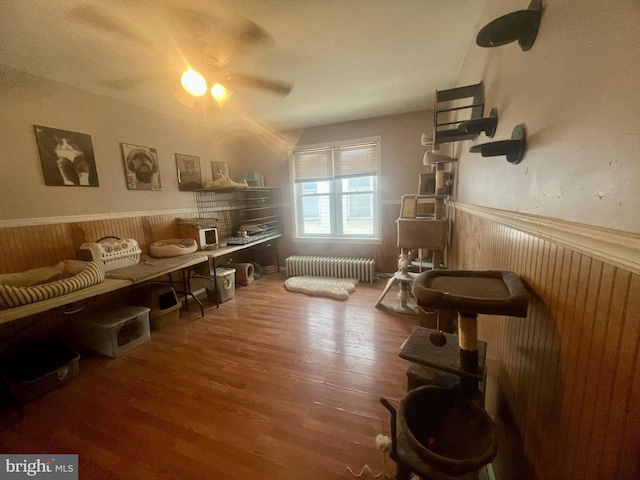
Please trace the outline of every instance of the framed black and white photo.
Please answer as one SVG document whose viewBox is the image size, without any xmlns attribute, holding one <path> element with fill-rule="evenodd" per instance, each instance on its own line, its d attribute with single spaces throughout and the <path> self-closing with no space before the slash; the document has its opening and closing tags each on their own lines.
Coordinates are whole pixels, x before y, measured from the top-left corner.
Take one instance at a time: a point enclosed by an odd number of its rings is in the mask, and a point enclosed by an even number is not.
<svg viewBox="0 0 640 480">
<path fill-rule="evenodd" d="M 48 186 L 79 186 L 98 187 L 99 185 L 92 143 L 91 135 L 35 125 L 34 126 L 45 183 Z"/>
<path fill-rule="evenodd" d="M 219 180 L 225 178 L 230 179 L 229 163 L 225 162 L 213 162 L 212 160 L 211 164 L 213 180 Z"/>
<path fill-rule="evenodd" d="M 177 153 L 175 154 L 179 189 L 181 191 L 191 191 L 198 190 L 203 188 L 202 177 L 199 157 Z"/>
<path fill-rule="evenodd" d="M 133 190 L 161 190 L 161 183 L 157 150 L 154 148 L 122 143 L 122 151 L 128 189 Z"/>
</svg>

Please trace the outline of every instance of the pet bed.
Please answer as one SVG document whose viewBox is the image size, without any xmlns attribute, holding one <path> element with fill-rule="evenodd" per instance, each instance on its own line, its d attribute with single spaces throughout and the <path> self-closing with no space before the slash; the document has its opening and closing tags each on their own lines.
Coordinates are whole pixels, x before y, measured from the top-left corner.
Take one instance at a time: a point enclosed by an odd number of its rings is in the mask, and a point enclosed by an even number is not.
<svg viewBox="0 0 640 480">
<path fill-rule="evenodd" d="M 358 283 L 358 279 L 305 276 L 300 276 L 298 277 L 290 277 L 285 282 L 285 287 L 288 291 L 304 293 L 309 295 L 324 296 L 336 299 L 343 300 L 348 299 L 350 293 L 355 292 L 355 287 Z"/>
<path fill-rule="evenodd" d="M 198 248 L 197 243 L 194 238 L 182 238 L 178 239 L 168 239 L 155 242 L 150 245 L 150 250 L 149 252 L 152 257 L 159 258 L 174 257 L 184 255 L 195 252 Z"/>
<path fill-rule="evenodd" d="M 105 273 L 102 264 L 96 261 L 65 260 L 54 266 L 38 268 L 22 272 L 6 274 L 0 274 L 0 309 L 6 309 L 64 295 L 83 288 L 100 283 L 105 280 Z"/>
</svg>

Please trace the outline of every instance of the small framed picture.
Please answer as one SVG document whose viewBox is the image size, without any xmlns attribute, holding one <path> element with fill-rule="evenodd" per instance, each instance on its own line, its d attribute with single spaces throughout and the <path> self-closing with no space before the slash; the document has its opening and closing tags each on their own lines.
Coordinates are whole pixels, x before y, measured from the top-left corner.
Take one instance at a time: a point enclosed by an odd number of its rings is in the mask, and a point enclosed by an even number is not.
<svg viewBox="0 0 640 480">
<path fill-rule="evenodd" d="M 191 191 L 198 190 L 203 188 L 202 177 L 199 157 L 177 153 L 175 154 L 179 189 L 181 191 Z"/>
<path fill-rule="evenodd" d="M 128 190 L 161 190 L 161 183 L 157 150 L 154 148 L 121 143 Z"/>
<path fill-rule="evenodd" d="M 229 163 L 225 162 L 211 162 L 213 180 L 219 180 L 226 177 L 228 179 L 230 179 Z"/>
<path fill-rule="evenodd" d="M 35 125 L 34 126 L 45 183 L 48 186 L 82 186 L 95 187 L 99 186 L 94 154 L 90 135 Z"/>
</svg>

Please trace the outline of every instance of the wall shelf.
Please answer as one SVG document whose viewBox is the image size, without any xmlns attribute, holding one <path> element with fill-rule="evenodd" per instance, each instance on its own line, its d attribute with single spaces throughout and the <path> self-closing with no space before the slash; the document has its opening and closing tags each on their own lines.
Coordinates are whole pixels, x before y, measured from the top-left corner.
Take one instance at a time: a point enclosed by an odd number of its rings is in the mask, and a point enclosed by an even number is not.
<svg viewBox="0 0 640 480">
<path fill-rule="evenodd" d="M 481 29 L 477 35 L 476 40 L 476 44 L 481 47 L 495 47 L 504 45 L 512 42 L 517 41 L 523 51 L 529 51 L 534 43 L 538 32 L 542 14 L 542 4 L 541 0 L 532 0 L 528 8 L 529 9 L 512 12 L 494 20 Z"/>
<path fill-rule="evenodd" d="M 520 124 L 513 128 L 511 139 L 493 142 L 472 146 L 469 150 L 470 153 L 481 153 L 482 157 L 499 156 L 504 155 L 509 163 L 514 164 L 520 163 L 523 159 L 527 144 L 526 137 L 526 133 L 524 125 Z"/>
<path fill-rule="evenodd" d="M 480 83 L 436 92 L 436 102 L 434 110 L 434 126 L 433 145 L 437 146 L 443 143 L 475 139 L 479 135 L 478 131 L 468 133 L 458 128 L 462 122 L 481 119 L 484 112 L 484 87 L 482 81 Z"/>
</svg>

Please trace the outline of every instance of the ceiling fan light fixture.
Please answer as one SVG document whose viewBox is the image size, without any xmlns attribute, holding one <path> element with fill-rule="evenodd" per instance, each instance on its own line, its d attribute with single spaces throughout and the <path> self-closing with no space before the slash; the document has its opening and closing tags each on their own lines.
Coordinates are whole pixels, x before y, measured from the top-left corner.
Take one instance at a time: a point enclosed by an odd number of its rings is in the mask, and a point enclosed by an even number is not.
<svg viewBox="0 0 640 480">
<path fill-rule="evenodd" d="M 183 89 L 191 95 L 198 97 L 202 96 L 206 93 L 207 89 L 207 83 L 204 77 L 198 72 L 194 70 L 188 70 L 183 73 L 181 78 L 181 82 Z"/>
<path fill-rule="evenodd" d="M 217 83 L 212 86 L 211 90 L 211 94 L 216 101 L 220 107 L 226 102 L 233 93 L 233 92 L 228 89 L 224 86 L 218 83 Z"/>
</svg>

